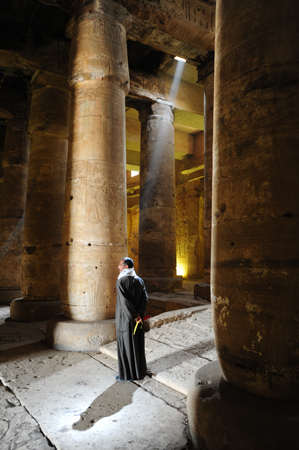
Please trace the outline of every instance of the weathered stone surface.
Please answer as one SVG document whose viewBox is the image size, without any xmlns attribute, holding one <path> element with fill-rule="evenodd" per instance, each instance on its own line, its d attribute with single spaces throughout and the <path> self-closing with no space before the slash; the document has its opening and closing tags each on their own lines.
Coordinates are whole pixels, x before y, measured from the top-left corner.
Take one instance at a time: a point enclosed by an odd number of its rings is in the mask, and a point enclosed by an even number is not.
<svg viewBox="0 0 299 450">
<path fill-rule="evenodd" d="M 5 143 L 2 163 L 4 174 L 1 205 L 0 212 L 0 290 L 20 290 L 21 284 L 21 263 L 24 221 L 24 212 L 25 212 L 30 144 L 27 134 L 27 121 L 19 119 L 11 119 L 7 121 Z M 7 302 L 7 296 L 2 300 Z"/>
<path fill-rule="evenodd" d="M 298 330 L 299 310 L 298 303 L 299 205 L 298 201 L 299 183 L 299 130 L 298 126 L 299 68 L 299 30 L 297 26 L 299 18 L 299 9 L 296 0 L 289 1 L 288 8 L 281 8 L 280 2 L 275 2 L 270 9 L 258 1 L 221 0 L 217 5 L 217 26 L 215 72 L 215 123 L 213 153 L 212 270 L 211 290 L 217 351 L 224 376 L 232 385 L 253 394 L 274 399 L 299 401 L 299 347 Z M 289 41 L 293 42 L 292 47 L 285 44 Z"/>
<path fill-rule="evenodd" d="M 63 203 L 65 188 L 65 180 L 68 143 L 70 95 L 65 78 L 60 76 L 42 72 L 37 74 L 32 81 L 33 85 L 33 92 L 29 124 L 29 129 L 31 136 L 31 147 L 29 167 L 27 200 L 24 230 L 21 286 L 24 299 L 29 301 L 38 301 L 59 300 L 60 292 L 60 263 L 63 211 Z M 32 310 L 33 315 L 29 317 L 29 321 L 34 320 L 34 310 Z M 14 314 L 18 305 L 14 305 Z M 56 314 L 54 309 L 50 316 Z M 36 319 L 41 320 L 39 314 Z"/>
<path fill-rule="evenodd" d="M 211 252 L 211 224 L 212 202 L 212 181 L 213 159 L 213 130 L 214 84 L 214 73 L 212 73 L 204 81 L 205 114 L 204 137 L 204 189 L 205 193 L 204 198 L 204 279 L 206 283 L 210 283 Z"/>
<path fill-rule="evenodd" d="M 61 313 L 61 304 L 60 300 L 51 300 L 47 301 L 43 300 L 31 301 L 22 297 L 20 298 L 14 299 L 10 306 L 10 315 L 12 320 L 20 322 L 24 322 L 41 321 L 46 320 L 55 315 Z"/>
<path fill-rule="evenodd" d="M 177 409 L 184 409 L 184 396 L 178 396 L 173 392 L 157 387 L 157 382 L 150 380 L 148 388 L 143 388 L 143 383 L 115 382 L 115 371 L 102 364 L 95 354 L 59 352 L 51 349 L 36 336 L 34 341 L 27 339 L 21 346 L 18 342 L 19 329 L 37 329 L 36 325 L 11 322 L 13 332 L 11 336 L 14 340 L 15 349 L 12 354 L 12 348 L 0 349 L 0 370 L 1 378 L 40 426 L 53 446 L 67 450 L 79 448 L 96 448 L 99 444 L 101 449 L 108 450 L 115 449 L 146 450 L 153 447 L 158 450 L 178 450 L 186 447 L 185 414 Z M 12 424 L 24 431 L 27 427 L 27 422 L 20 426 L 17 414 Z M 167 402 L 168 391 L 170 395 Z"/>
<path fill-rule="evenodd" d="M 0 382 L 0 430 L 1 450 L 8 450 L 12 448 L 16 450 L 22 449 L 31 450 L 38 450 L 36 449 L 49 450 L 54 448 L 49 445 L 46 439 L 40 430 L 40 428 L 36 420 L 29 414 L 24 406 L 22 406 L 18 398 L 12 393 L 10 389 L 6 387 Z"/>
<path fill-rule="evenodd" d="M 176 189 L 176 234 L 177 256 L 177 273 L 183 276 L 184 278 L 199 279 L 203 278 L 203 269 L 204 259 L 203 250 L 204 246 L 203 237 L 204 230 L 203 217 L 203 201 L 204 199 L 203 178 L 197 178 L 195 173 L 195 179 L 188 179 L 188 176 L 178 177 Z M 182 170 L 183 164 L 180 164 L 181 173 L 186 173 Z M 182 163 L 186 162 L 183 159 Z"/>
<path fill-rule="evenodd" d="M 143 26 L 147 25 L 151 27 L 155 26 L 157 29 L 167 33 L 174 39 L 173 43 L 175 46 L 175 38 L 186 43 L 186 36 L 188 36 L 187 40 L 189 44 L 206 51 L 210 51 L 214 49 L 214 35 L 215 5 L 211 2 L 196 2 L 192 0 L 183 1 L 174 5 L 172 0 L 161 0 L 163 1 L 154 0 L 149 2 L 145 0 L 140 1 L 134 0 L 121 0 L 121 2 L 128 10 L 132 14 L 137 17 L 138 21 L 131 33 L 140 34 L 147 34 Z M 142 30 L 138 30 L 138 22 L 141 29 Z M 144 21 L 144 25 L 139 23 Z M 173 42 L 169 42 L 170 47 Z M 172 53 L 176 54 L 174 49 Z"/>
<path fill-rule="evenodd" d="M 158 271 L 160 277 L 148 277 L 144 276 L 142 277 L 145 283 L 146 288 L 148 293 L 157 292 L 162 292 L 166 293 L 169 292 L 173 292 L 178 289 L 182 288 L 182 277 L 178 276 L 173 278 L 167 277 L 167 273 L 169 272 L 169 268 L 161 269 L 160 270 L 153 267 L 150 272 Z M 163 273 L 165 273 L 165 277 L 163 277 Z M 163 236 L 160 236 L 161 241 Z M 159 259 L 161 263 L 161 258 L 159 258 Z"/>
<path fill-rule="evenodd" d="M 280 450 L 284 448 L 294 450 L 298 449 L 298 427 L 299 423 L 298 412 L 298 406 L 282 402 L 265 399 L 246 393 L 234 388 L 225 381 L 222 375 L 219 363 L 215 362 L 202 367 L 195 373 L 190 382 L 187 400 L 187 406 L 189 425 L 193 445 L 195 450 L 205 449 L 210 450 L 223 450 L 227 448 L 234 450 Z"/>
<path fill-rule="evenodd" d="M 208 301 L 210 301 L 210 284 L 208 283 L 196 283 L 194 286 L 194 298 L 195 298 L 199 297 Z"/>
<path fill-rule="evenodd" d="M 202 310 L 210 307 L 208 304 L 203 306 L 196 306 L 185 309 L 172 310 L 167 312 L 164 312 L 154 317 L 152 317 L 144 322 L 145 330 L 148 331 L 153 328 L 162 326 L 161 325 L 190 317 L 195 313 Z"/>
<path fill-rule="evenodd" d="M 20 298 L 22 294 L 21 289 L 15 290 L 7 290 L 3 289 L 5 290 L 0 290 L 0 305 L 9 305 L 14 299 L 19 298 Z"/>
<path fill-rule="evenodd" d="M 173 78 L 162 74 L 154 75 L 134 70 L 130 70 L 130 89 L 129 96 L 137 97 L 143 100 L 157 101 L 159 99 L 173 102 L 174 108 L 178 108 L 180 110 L 200 115 L 204 115 L 204 91 L 203 87 L 199 85 L 195 86 L 187 81 L 181 80 L 175 98 L 169 98 L 172 92 Z"/>
<path fill-rule="evenodd" d="M 164 314 L 148 321 L 157 321 L 158 328 L 151 329 L 145 336 L 145 351 L 148 369 L 154 379 L 167 386 L 183 394 L 187 395 L 189 380 L 195 370 L 217 359 L 217 356 L 214 344 L 214 336 L 211 321 L 211 308 L 208 306 L 205 310 L 194 308 L 187 309 L 180 312 L 173 311 L 173 319 L 177 321 L 171 323 L 165 322 L 167 319 Z M 100 348 L 101 352 L 113 358 L 117 359 L 117 346 L 115 341 Z M 160 324 L 158 321 L 161 316 Z"/>
<path fill-rule="evenodd" d="M 157 296 L 150 293 L 149 298 L 147 304 L 146 314 L 153 317 L 159 315 L 158 320 L 162 320 L 161 315 L 166 312 L 169 312 L 169 321 L 173 321 L 170 319 L 173 317 L 172 312 L 176 310 L 185 311 L 184 308 L 196 307 L 200 304 L 198 300 L 194 300 L 193 295 L 187 296 L 176 296 L 174 293 L 172 297 L 168 297 L 166 293 L 165 296 Z M 153 322 L 149 323 L 155 323 L 153 318 Z"/>
<path fill-rule="evenodd" d="M 116 339 L 115 321 L 113 320 L 91 321 L 93 322 L 69 320 L 63 315 L 57 315 L 49 320 L 47 327 L 46 338 L 47 343 L 54 349 L 64 351 L 94 351 L 99 350 L 102 345 L 110 342 Z"/>
<path fill-rule="evenodd" d="M 175 179 L 173 115 L 171 107 L 165 104 L 155 103 L 140 112 L 141 128 L 140 195 L 139 248 L 139 272 L 142 277 L 151 278 L 174 278 L 176 274 L 175 209 Z M 159 284 L 155 290 L 159 290 Z"/>
<path fill-rule="evenodd" d="M 175 390 L 185 395 L 187 395 L 190 379 L 193 375 L 196 368 L 206 365 L 208 362 L 207 360 L 199 358 L 194 358 L 191 360 L 189 355 L 186 355 L 185 363 L 182 363 L 175 365 L 173 363 L 169 369 L 161 370 L 153 377 L 158 381 Z M 184 355 L 179 355 L 183 356 L 184 359 Z M 190 360 L 190 364 L 188 363 Z"/>
<path fill-rule="evenodd" d="M 67 176 L 62 258 L 62 286 L 61 290 L 63 311 L 68 318 L 80 321 L 96 321 L 114 318 L 116 299 L 115 283 L 117 276 L 116 272 L 119 261 L 127 252 L 125 153 L 125 96 L 129 89 L 129 79 L 126 42 L 126 29 L 118 20 L 116 4 L 102 1 L 89 3 L 87 7 L 82 1 L 76 5 L 70 59 L 69 80 L 72 87 L 72 115 L 70 133 L 70 145 Z"/>
</svg>

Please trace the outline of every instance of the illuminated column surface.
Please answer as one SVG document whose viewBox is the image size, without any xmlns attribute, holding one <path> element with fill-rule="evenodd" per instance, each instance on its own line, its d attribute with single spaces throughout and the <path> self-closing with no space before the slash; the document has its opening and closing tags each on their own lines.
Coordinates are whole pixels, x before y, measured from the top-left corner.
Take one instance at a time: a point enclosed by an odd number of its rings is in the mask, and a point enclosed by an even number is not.
<svg viewBox="0 0 299 450">
<path fill-rule="evenodd" d="M 32 81 L 33 90 L 29 122 L 29 130 L 31 142 L 26 209 L 24 228 L 22 265 L 21 286 L 23 298 L 13 301 L 11 305 L 11 319 L 18 321 L 34 321 L 45 320 L 61 311 L 60 304 L 60 264 L 63 212 L 66 168 L 68 144 L 69 122 L 70 96 L 68 84 L 63 77 L 45 72 L 38 72 Z"/>
<path fill-rule="evenodd" d="M 21 269 L 22 247 L 24 223 L 24 216 L 26 201 L 27 180 L 28 176 L 28 165 L 30 146 L 30 142 L 27 135 L 27 121 L 20 119 L 7 119 L 5 141 L 2 166 L 4 173 L 2 199 L 0 210 L 0 304 L 7 304 L 14 299 L 21 296 Z"/>
<path fill-rule="evenodd" d="M 176 220 L 175 197 L 175 168 L 174 145 L 174 117 L 172 108 L 167 104 L 153 102 L 140 111 L 139 116 L 141 123 L 140 185 L 139 252 L 139 272 L 144 281 L 149 292 L 158 291 L 164 291 L 169 292 L 181 287 L 182 283 L 181 277 L 176 277 Z"/>
<path fill-rule="evenodd" d="M 103 1 L 90 1 L 87 6 L 83 1 L 77 3 L 72 38 L 70 58 L 69 79 L 72 90 L 71 123 L 70 128 L 70 146 L 68 162 L 63 232 L 61 297 L 64 316 L 58 316 L 50 321 L 47 332 L 47 342 L 55 348 L 62 350 L 97 350 L 102 343 L 115 339 L 115 327 L 116 285 L 119 260 L 126 255 L 127 247 L 125 122 L 125 97 L 129 89 L 129 75 L 127 58 L 126 29 L 120 21 L 122 17 L 126 18 L 125 10 L 115 3 Z"/>
<path fill-rule="evenodd" d="M 200 368 L 191 382 L 188 397 L 188 413 L 191 433 L 195 448 L 208 450 L 223 449 L 260 450 L 285 448 L 294 450 L 298 448 L 299 356 L 299 305 L 298 301 L 299 281 L 298 273 L 299 267 L 299 152 L 299 74 L 299 9 L 297 0 L 290 0 L 286 7 L 276 0 L 269 5 L 258 0 L 218 0 L 217 5 L 215 63 L 212 229 L 211 289 L 216 348 L 223 375 L 213 379 L 212 383 L 203 385 L 207 368 Z"/>
</svg>

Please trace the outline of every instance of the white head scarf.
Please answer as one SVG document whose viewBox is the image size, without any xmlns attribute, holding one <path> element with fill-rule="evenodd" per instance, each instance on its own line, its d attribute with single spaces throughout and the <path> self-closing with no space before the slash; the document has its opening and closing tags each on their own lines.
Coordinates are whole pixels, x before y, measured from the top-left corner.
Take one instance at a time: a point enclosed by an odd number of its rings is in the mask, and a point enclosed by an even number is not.
<svg viewBox="0 0 299 450">
<path fill-rule="evenodd" d="M 122 271 L 118 276 L 118 280 L 119 279 L 125 276 L 130 276 L 135 277 L 137 276 L 135 271 L 134 268 L 128 268 L 123 270 Z"/>
</svg>

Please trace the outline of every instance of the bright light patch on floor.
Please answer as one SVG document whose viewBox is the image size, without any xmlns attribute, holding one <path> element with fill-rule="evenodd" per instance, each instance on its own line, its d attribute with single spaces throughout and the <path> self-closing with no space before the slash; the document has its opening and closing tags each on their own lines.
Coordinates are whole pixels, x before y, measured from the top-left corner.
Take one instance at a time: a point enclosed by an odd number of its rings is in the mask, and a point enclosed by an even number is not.
<svg viewBox="0 0 299 450">
<path fill-rule="evenodd" d="M 174 59 L 178 61 L 186 62 L 186 59 L 182 58 L 178 56 L 177 55 Z"/>
<path fill-rule="evenodd" d="M 177 262 L 176 272 L 178 276 L 181 276 L 186 277 L 187 273 L 186 266 L 183 264 L 179 262 Z"/>
<path fill-rule="evenodd" d="M 131 177 L 135 177 L 135 176 L 139 175 L 139 171 L 133 171 L 132 169 L 131 173 Z"/>
</svg>

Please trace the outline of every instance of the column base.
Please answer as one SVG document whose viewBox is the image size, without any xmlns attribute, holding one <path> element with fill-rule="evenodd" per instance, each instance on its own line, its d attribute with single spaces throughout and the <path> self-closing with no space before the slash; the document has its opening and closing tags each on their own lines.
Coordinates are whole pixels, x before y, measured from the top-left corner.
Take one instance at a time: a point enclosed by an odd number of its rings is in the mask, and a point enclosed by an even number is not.
<svg viewBox="0 0 299 450">
<path fill-rule="evenodd" d="M 299 420 L 298 405 L 263 398 L 248 394 L 232 387 L 223 378 L 218 361 L 206 365 L 195 373 L 190 383 L 187 400 L 187 409 L 191 438 L 195 450 L 279 450 L 283 449 L 298 450 L 298 438 Z"/>
<path fill-rule="evenodd" d="M 196 283 L 194 286 L 194 298 L 200 297 L 200 298 L 208 301 L 212 301 L 210 299 L 210 284 L 203 282 L 201 283 Z"/>
<path fill-rule="evenodd" d="M 142 280 L 143 278 L 148 293 L 157 292 L 164 292 L 166 293 L 170 292 L 174 292 L 174 291 L 182 288 L 183 277 L 164 278 L 142 277 Z"/>
<path fill-rule="evenodd" d="M 46 301 L 35 301 L 27 300 L 23 298 L 20 298 L 13 300 L 10 306 L 10 317 L 13 321 L 22 322 L 32 322 L 48 320 L 50 318 L 61 312 L 61 304 L 60 300 Z"/>
<path fill-rule="evenodd" d="M 22 295 L 21 289 L 14 289 L 8 290 L 2 289 L 4 290 L 0 290 L 0 305 L 10 305 L 13 300 L 21 297 Z"/>
<path fill-rule="evenodd" d="M 69 319 L 62 314 L 60 314 L 50 319 L 47 325 L 46 336 L 46 341 L 48 345 L 57 350 L 66 351 L 98 351 L 102 345 L 103 345 L 116 340 L 116 332 L 115 321 L 114 319 L 89 322 L 77 321 Z"/>
</svg>

